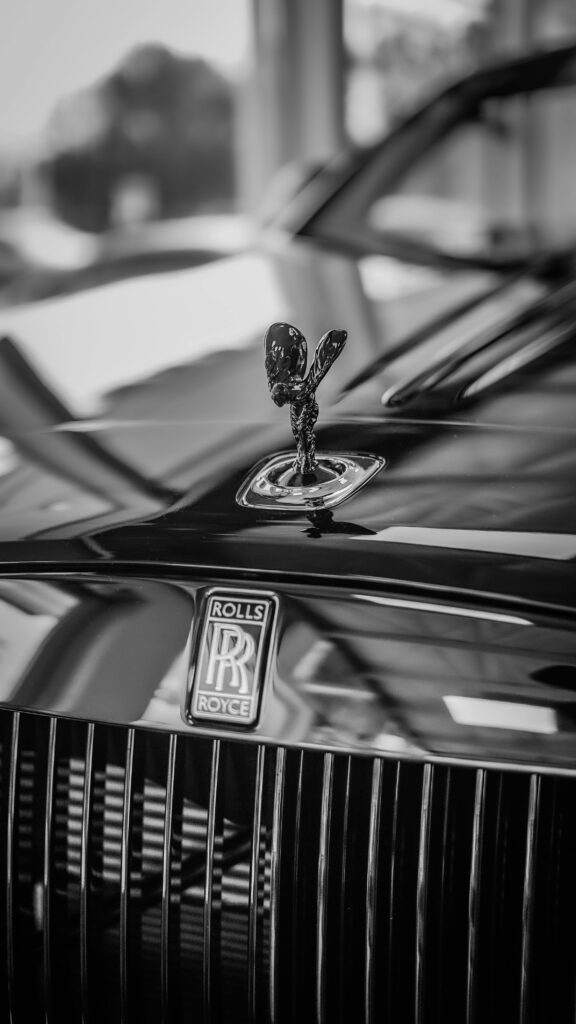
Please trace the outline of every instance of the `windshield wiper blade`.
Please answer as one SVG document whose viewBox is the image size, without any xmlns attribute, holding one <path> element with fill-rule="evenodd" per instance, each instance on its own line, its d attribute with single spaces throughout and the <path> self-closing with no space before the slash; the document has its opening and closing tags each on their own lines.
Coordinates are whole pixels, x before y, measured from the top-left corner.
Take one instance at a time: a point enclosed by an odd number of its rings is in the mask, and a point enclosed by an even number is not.
<svg viewBox="0 0 576 1024">
<path fill-rule="evenodd" d="M 518 280 L 523 274 L 515 273 L 476 295 L 461 302 L 431 319 L 411 333 L 396 345 L 369 364 L 345 383 L 338 395 L 336 401 L 340 400 L 347 394 L 369 380 L 378 375 L 388 366 L 392 364 L 427 340 L 433 335 L 446 329 L 455 321 L 473 311 L 484 302 L 496 296 Z"/>
<path fill-rule="evenodd" d="M 430 391 L 451 377 L 472 360 L 516 332 L 533 325 L 535 320 L 545 318 L 544 322 L 548 328 L 555 328 L 565 320 L 566 314 L 565 306 L 574 307 L 576 302 L 576 283 L 570 282 L 551 295 L 547 294 L 517 311 L 508 315 L 496 326 L 490 325 L 474 333 L 459 346 L 433 360 L 420 372 L 409 376 L 386 391 L 382 397 L 382 404 L 389 406 L 404 405 L 417 396 Z"/>
<path fill-rule="evenodd" d="M 540 313 L 555 311 L 568 295 L 568 301 L 572 299 L 574 263 L 574 254 L 572 250 L 544 252 L 535 257 L 528 268 L 518 269 L 502 278 L 489 288 L 443 312 L 428 321 L 369 364 L 344 385 L 335 400 L 340 401 L 347 394 L 369 380 L 379 375 L 389 366 L 412 351 L 435 335 L 450 327 L 453 323 L 505 291 L 519 280 L 531 277 L 545 281 L 565 280 L 566 284 L 550 294 L 545 294 L 521 309 L 495 328 L 486 343 L 490 345 L 511 331 L 527 324 Z M 480 345 L 480 339 L 476 335 L 461 347 L 451 351 L 442 361 L 449 369 L 450 374 L 472 355 L 487 345 Z M 440 360 L 435 360 L 418 378 L 435 374 L 431 386 L 447 375 L 442 369 L 441 379 L 436 380 L 436 374 L 440 369 Z M 475 345 L 474 351 L 469 353 L 468 348 Z"/>
</svg>

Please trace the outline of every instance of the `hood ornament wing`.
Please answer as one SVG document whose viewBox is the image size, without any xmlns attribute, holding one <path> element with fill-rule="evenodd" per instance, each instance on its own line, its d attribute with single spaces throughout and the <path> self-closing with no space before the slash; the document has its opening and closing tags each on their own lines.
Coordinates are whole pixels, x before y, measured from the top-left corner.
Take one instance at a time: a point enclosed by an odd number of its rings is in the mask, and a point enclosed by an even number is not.
<svg viewBox="0 0 576 1024">
<path fill-rule="evenodd" d="M 267 330 L 264 341 L 266 374 L 272 399 L 278 407 L 290 405 L 290 423 L 296 442 L 296 453 L 282 452 L 259 463 L 240 487 L 236 497 L 237 503 L 244 507 L 311 512 L 338 505 L 362 486 L 384 466 L 385 460 L 380 457 L 363 453 L 317 453 L 314 430 L 319 410 L 315 391 L 345 346 L 347 335 L 345 330 L 329 330 L 320 340 L 307 376 L 307 343 L 303 333 L 288 323 L 275 323 Z"/>
<path fill-rule="evenodd" d="M 299 330 L 285 323 L 275 323 L 267 331 L 265 337 L 265 366 L 272 399 L 279 408 L 289 403 L 291 428 L 297 443 L 297 450 L 294 462 L 294 472 L 304 478 L 313 474 L 319 466 L 315 457 L 316 444 L 314 429 L 319 409 L 315 396 L 318 386 L 342 351 L 346 342 L 347 332 L 343 330 L 330 330 L 319 341 L 309 373 L 304 377 L 307 361 L 307 342 Z"/>
</svg>

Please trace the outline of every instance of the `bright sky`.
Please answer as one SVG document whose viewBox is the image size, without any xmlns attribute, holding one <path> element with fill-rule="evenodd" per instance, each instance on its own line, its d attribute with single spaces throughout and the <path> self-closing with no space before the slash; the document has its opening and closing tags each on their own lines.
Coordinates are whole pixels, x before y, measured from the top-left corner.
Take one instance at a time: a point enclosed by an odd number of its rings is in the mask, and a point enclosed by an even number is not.
<svg viewBox="0 0 576 1024">
<path fill-rule="evenodd" d="M 0 43 L 0 145 L 25 143 L 40 132 L 58 99 L 91 82 L 111 69 L 130 48 L 141 42 L 160 42 L 180 52 L 205 56 L 232 72 L 247 56 L 250 40 L 250 0 L 2 0 L 2 29 Z"/>
</svg>

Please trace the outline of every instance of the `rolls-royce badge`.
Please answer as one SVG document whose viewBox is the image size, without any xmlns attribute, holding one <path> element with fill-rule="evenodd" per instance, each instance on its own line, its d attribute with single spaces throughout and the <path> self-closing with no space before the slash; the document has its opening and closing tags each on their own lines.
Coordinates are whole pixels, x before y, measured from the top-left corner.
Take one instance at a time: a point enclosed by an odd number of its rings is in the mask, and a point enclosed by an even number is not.
<svg viewBox="0 0 576 1024">
<path fill-rule="evenodd" d="M 277 608 L 277 597 L 267 592 L 232 590 L 210 590 L 202 602 L 198 614 L 199 628 L 196 632 L 187 704 L 186 717 L 193 721 L 218 721 L 240 726 L 254 725 L 258 717 L 262 689 L 269 664 L 268 656 Z"/>
</svg>

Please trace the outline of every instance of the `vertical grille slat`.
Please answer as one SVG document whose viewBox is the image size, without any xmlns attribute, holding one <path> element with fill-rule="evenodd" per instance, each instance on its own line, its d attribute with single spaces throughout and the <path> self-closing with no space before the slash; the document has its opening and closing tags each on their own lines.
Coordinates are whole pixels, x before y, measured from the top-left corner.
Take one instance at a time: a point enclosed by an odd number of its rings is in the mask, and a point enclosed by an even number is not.
<svg viewBox="0 0 576 1024">
<path fill-rule="evenodd" d="M 427 901 L 428 897 L 428 868 L 430 848 L 431 815 L 433 776 L 434 768 L 428 763 L 424 768 L 421 798 L 420 833 L 419 842 L 416 901 L 416 966 L 415 1011 L 416 1021 L 420 1024 L 424 1021 L 425 1007 L 425 981 Z"/>
<path fill-rule="evenodd" d="M 220 740 L 213 740 L 212 757 L 210 772 L 210 787 L 208 811 L 206 843 L 206 858 L 203 912 L 203 996 L 204 1018 L 209 1020 L 212 1009 L 213 988 L 212 984 L 213 928 L 213 900 L 214 866 L 217 820 L 219 775 L 220 767 Z"/>
<path fill-rule="evenodd" d="M 49 727 L 46 773 L 46 794 L 45 827 L 44 832 L 42 910 L 44 1000 L 45 1019 L 47 1023 L 53 1019 L 52 1008 L 52 961 L 53 949 L 52 924 L 52 910 L 53 892 L 52 879 L 53 857 L 53 824 L 55 812 L 56 751 L 58 720 L 51 717 Z"/>
<path fill-rule="evenodd" d="M 414 952 L 416 941 L 416 929 L 415 898 L 418 874 L 418 853 L 420 830 L 420 810 L 422 786 L 422 765 L 398 763 L 395 784 L 394 807 L 392 813 L 392 836 L 389 872 L 389 890 L 387 942 L 387 1013 L 394 1020 L 412 1020 L 414 1016 L 414 993 L 416 982 L 416 959 Z"/>
<path fill-rule="evenodd" d="M 320 1024 L 326 1019 L 326 940 L 329 860 L 332 792 L 334 771 L 334 754 L 326 754 L 324 758 L 321 801 L 318 870 L 318 894 L 316 928 L 317 941 L 316 952 L 316 998 L 317 1020 Z"/>
<path fill-rule="evenodd" d="M 278 955 L 276 980 L 279 1017 L 282 1022 L 291 1022 L 298 1013 L 298 1008 L 302 1003 L 302 996 L 293 983 L 293 978 L 298 976 L 305 985 L 302 968 L 303 958 L 302 949 L 305 945 L 304 964 L 313 954 L 303 936 L 304 880 L 301 874 L 301 852 L 304 834 L 309 835 L 303 825 L 304 797 L 309 788 L 304 781 L 305 754 L 302 750 L 287 751 L 285 762 L 285 774 L 282 804 L 282 832 L 283 854 L 281 862 L 276 871 L 280 903 L 278 919 L 279 928 L 275 935 L 275 950 Z M 277 820 L 274 833 L 274 810 L 273 801 L 275 789 L 276 763 L 271 753 L 267 753 L 267 789 L 272 798 L 267 807 L 267 824 L 272 823 L 272 829 L 267 829 L 270 870 L 272 867 L 272 850 L 279 825 Z M 270 1001 L 270 982 L 268 976 L 262 984 L 266 992 L 266 1006 Z M 270 929 L 271 920 L 268 912 L 268 924 Z"/>
<path fill-rule="evenodd" d="M 350 802 L 352 778 L 352 758 L 347 756 L 342 816 L 342 846 L 341 877 L 339 912 L 337 930 L 338 943 L 337 950 L 337 964 L 344 964 L 346 960 L 347 902 L 350 886 L 351 869 L 354 865 L 350 865 L 350 843 L 349 839 L 350 815 Z M 346 1020 L 346 1000 L 348 987 L 346 971 L 340 970 L 337 980 L 337 1003 L 339 1010 L 339 1018 L 341 1022 Z"/>
<path fill-rule="evenodd" d="M 472 849 L 468 903 L 468 934 L 467 999 L 467 1021 L 471 1024 L 476 1020 L 476 1011 L 478 944 L 479 914 L 483 828 L 486 792 L 486 772 L 483 768 L 476 772 L 474 799 Z"/>
<path fill-rule="evenodd" d="M 128 965 L 129 931 L 130 881 L 130 860 L 133 801 L 134 793 L 133 781 L 134 761 L 135 733 L 134 729 L 129 729 L 126 738 L 126 754 L 122 822 L 121 872 L 120 879 L 119 945 L 120 961 L 119 969 L 120 973 L 120 1018 L 123 1024 L 127 1024 L 129 1011 L 128 1004 Z"/>
<path fill-rule="evenodd" d="M 88 727 L 86 740 L 82 816 L 80 883 L 80 980 L 82 1021 L 87 1022 L 90 1017 L 90 999 L 88 979 L 89 961 L 88 916 L 90 874 L 89 845 L 91 833 L 92 794 L 93 778 L 94 740 L 95 726 L 91 722 Z"/>
<path fill-rule="evenodd" d="M 452 889 L 454 869 L 450 826 L 453 790 L 453 775 L 451 769 L 447 769 L 444 796 L 444 802 L 442 810 L 441 854 L 441 863 L 439 893 L 439 901 L 440 915 L 443 915 L 445 906 L 452 909 Z M 448 995 L 451 973 L 450 968 L 442 954 L 445 941 L 445 932 L 441 930 L 435 957 L 439 1016 L 443 1019 L 447 1019 L 449 1014 L 449 1000 Z"/>
<path fill-rule="evenodd" d="M 371 793 L 370 798 L 370 809 L 366 887 L 366 926 L 365 949 L 365 1016 L 367 1022 L 372 1021 L 374 1016 L 374 988 L 375 948 L 377 903 L 378 863 L 382 790 L 382 777 L 383 769 L 382 760 L 376 759 L 373 764 Z"/>
<path fill-rule="evenodd" d="M 249 892 L 248 947 L 248 1010 L 250 1020 L 255 1021 L 257 1016 L 257 968 L 258 946 L 258 926 L 260 905 L 259 898 L 260 862 L 262 834 L 262 809 L 265 763 L 265 747 L 259 747 L 257 754 L 255 783 L 254 788 L 254 804 L 251 846 Z"/>
<path fill-rule="evenodd" d="M 14 939 L 15 895 L 16 882 L 14 866 L 15 825 L 16 811 L 16 803 L 18 780 L 18 763 L 20 728 L 20 713 L 16 712 L 13 716 L 9 750 L 8 793 L 6 832 L 6 935 L 7 945 L 7 990 L 9 1015 L 11 1024 L 15 1021 L 16 1005 L 15 945 Z"/>
<path fill-rule="evenodd" d="M 280 747 L 276 752 L 274 770 L 274 794 L 271 851 L 270 909 L 270 1018 L 273 1024 L 278 1020 L 277 991 L 279 932 L 278 910 L 279 880 L 281 857 L 282 833 L 282 819 L 286 764 L 286 751 Z"/>
<path fill-rule="evenodd" d="M 576 1020 L 576 987 L 574 983 L 574 964 L 576 960 L 576 932 L 573 926 L 576 915 L 576 816 L 574 812 L 574 779 L 541 779 L 537 814 L 534 819 L 536 855 L 533 864 L 534 884 L 530 962 L 530 981 L 529 1002 L 533 1020 L 572 1021 Z"/>
<path fill-rule="evenodd" d="M 145 1024 L 178 1024 L 195 1019 L 222 1024 L 252 1024 L 397 1020 L 421 1024 L 449 1020 L 568 1024 L 576 1011 L 574 978 L 576 895 L 576 818 L 573 813 L 576 779 L 518 772 L 266 746 L 134 726 L 130 729 L 0 710 L 0 827 L 4 834 L 0 870 L 4 878 L 0 1018 L 13 1024 L 105 1019 L 138 1020 Z"/>
<path fill-rule="evenodd" d="M 170 988 L 171 913 L 172 907 L 172 856 L 173 834 L 173 820 L 176 768 L 176 763 L 178 751 L 178 734 L 173 734 L 170 738 L 168 757 L 164 819 L 162 881 L 161 904 L 161 935 L 160 939 L 161 961 L 161 1004 L 163 1016 L 169 1020 L 171 1015 Z"/>
<path fill-rule="evenodd" d="M 398 824 L 401 766 L 397 763 L 395 770 L 392 817 L 390 828 L 390 848 L 391 852 L 389 880 L 389 911 L 387 925 L 387 1016 L 393 1016 L 392 997 L 393 957 L 394 939 L 394 901 L 398 847 Z"/>
<path fill-rule="evenodd" d="M 539 776 L 532 774 L 530 778 L 529 801 L 526 834 L 526 849 L 523 894 L 522 911 L 522 942 L 521 965 L 520 994 L 520 1014 L 523 1024 L 528 1024 L 531 1012 L 530 989 L 530 963 L 532 951 L 533 934 L 534 888 L 536 865 L 536 854 L 537 826 L 541 786 L 541 780 Z"/>
<path fill-rule="evenodd" d="M 486 1018 L 508 1020 L 519 1017 L 520 984 L 522 959 L 522 918 L 526 841 L 526 829 L 529 800 L 529 779 L 527 775 L 512 773 L 488 773 L 487 780 L 483 833 L 483 845 L 487 855 L 483 851 L 478 946 L 478 965 L 479 982 L 476 993 L 476 1014 L 478 1021 Z"/>
<path fill-rule="evenodd" d="M 472 861 L 474 800 L 476 777 L 473 769 L 462 770 L 436 765 L 433 770 L 428 816 L 426 903 L 424 981 L 422 988 L 422 1006 L 425 1019 L 452 1020 L 466 1020 L 469 929 L 470 869 Z M 419 842 L 425 841 L 423 831 Z"/>
<path fill-rule="evenodd" d="M 13 723 L 11 716 L 0 708 L 0 1020 L 9 1022 L 11 1017 L 9 1002 L 8 975 L 8 934 L 9 926 L 6 882 L 7 876 L 7 851 L 10 781 L 10 757 Z"/>
<path fill-rule="evenodd" d="M 298 966 L 299 952 L 300 919 L 298 914 L 299 906 L 299 886 L 300 852 L 302 844 L 302 807 L 304 791 L 304 752 L 300 751 L 298 755 L 298 764 L 296 788 L 296 797 L 294 818 L 290 822 L 293 834 L 292 849 L 293 860 L 291 872 L 291 886 L 290 897 L 293 926 L 290 949 L 291 967 L 291 977 L 298 976 L 299 970 Z M 294 1014 L 298 1003 L 298 997 L 292 985 L 290 991 L 292 1002 Z"/>
</svg>

